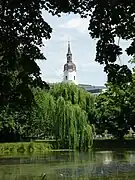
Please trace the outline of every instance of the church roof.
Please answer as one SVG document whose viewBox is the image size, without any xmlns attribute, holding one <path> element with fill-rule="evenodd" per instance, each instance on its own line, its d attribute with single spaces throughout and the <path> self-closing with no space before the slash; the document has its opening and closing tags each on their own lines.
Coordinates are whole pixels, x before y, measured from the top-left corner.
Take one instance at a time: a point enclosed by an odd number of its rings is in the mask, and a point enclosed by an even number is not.
<svg viewBox="0 0 135 180">
<path fill-rule="evenodd" d="M 64 66 L 64 71 L 72 71 L 70 72 L 75 71 L 76 71 L 76 65 L 72 62 L 67 62 Z"/>
</svg>

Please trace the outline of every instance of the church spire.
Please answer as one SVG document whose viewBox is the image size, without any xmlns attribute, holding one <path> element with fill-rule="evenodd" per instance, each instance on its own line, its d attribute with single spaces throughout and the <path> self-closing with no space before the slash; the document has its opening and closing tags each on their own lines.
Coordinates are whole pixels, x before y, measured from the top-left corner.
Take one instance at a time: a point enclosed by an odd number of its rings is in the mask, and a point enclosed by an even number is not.
<svg viewBox="0 0 135 180">
<path fill-rule="evenodd" d="M 64 72 L 63 70 L 64 74 L 63 81 L 66 82 L 70 82 L 68 83 L 72 82 L 76 84 L 77 84 L 76 77 L 76 66 L 72 61 L 72 55 L 70 47 L 70 43 L 68 40 L 68 44 L 66 45 L 68 45 L 67 50 L 67 62 L 68 63 L 64 64 Z"/>
<path fill-rule="evenodd" d="M 67 63 L 70 62 L 72 62 L 72 55 L 70 47 L 70 41 L 68 41 L 68 48 L 67 59 Z"/>
<path fill-rule="evenodd" d="M 68 53 L 66 54 L 73 54 L 71 52 L 70 45 L 70 41 L 68 41 Z"/>
</svg>

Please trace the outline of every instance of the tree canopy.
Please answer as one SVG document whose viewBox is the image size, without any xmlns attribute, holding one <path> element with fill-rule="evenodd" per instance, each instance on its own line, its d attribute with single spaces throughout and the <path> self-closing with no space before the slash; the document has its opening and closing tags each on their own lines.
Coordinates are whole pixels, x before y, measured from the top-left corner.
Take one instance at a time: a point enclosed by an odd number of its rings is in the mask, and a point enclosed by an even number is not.
<svg viewBox="0 0 135 180">
<path fill-rule="evenodd" d="M 117 58 L 123 53 L 119 43 L 120 39 L 131 40 L 132 42 L 126 51 L 128 55 L 135 55 L 135 15 L 134 0 L 88 0 L 52 0 L 1 0 L 0 3 L 0 85 L 0 110 L 1 114 L 0 119 L 0 135 L 2 138 L 4 133 L 10 136 L 9 132 L 23 136 L 29 135 L 34 132 L 31 128 L 31 124 L 32 124 L 36 133 L 40 134 L 45 131 L 51 134 L 53 130 L 49 127 L 53 125 L 53 116 L 57 108 L 57 116 L 67 116 L 63 119 L 70 122 L 70 140 L 74 141 L 74 145 L 78 143 L 75 138 L 78 132 L 76 128 L 79 123 L 84 122 L 85 131 L 83 128 L 78 133 L 85 133 L 88 138 L 92 128 L 91 123 L 99 124 L 97 120 L 100 122 L 104 122 L 108 115 L 109 117 L 107 121 L 109 124 L 110 122 L 109 128 L 116 132 L 116 126 L 120 136 L 123 136 L 123 132 L 126 131 L 129 125 L 134 127 L 133 117 L 134 118 L 134 76 L 126 65 L 119 66 L 116 62 Z M 80 89 L 78 89 L 74 86 L 59 84 L 53 87 L 49 92 L 49 94 L 43 90 L 33 92 L 33 88 L 38 87 L 42 89 L 49 88 L 46 83 L 42 81 L 41 76 L 40 69 L 35 60 L 44 60 L 45 58 L 41 52 L 39 47 L 43 46 L 43 38 L 49 39 L 51 36 L 52 29 L 42 16 L 42 10 L 46 10 L 53 15 L 62 15 L 62 13 L 78 13 L 83 18 L 89 18 L 89 33 L 92 38 L 97 39 L 96 54 L 96 61 L 104 65 L 104 70 L 108 76 L 109 88 L 107 92 L 98 96 L 97 100 L 96 109 L 95 108 L 95 99 L 89 94 Z M 62 119 L 55 118 L 55 121 L 59 119 L 61 126 L 56 130 L 60 129 L 57 133 L 59 139 L 65 133 L 60 130 L 63 125 Z M 61 113 L 62 105 L 65 109 L 65 113 Z M 91 144 L 87 142 L 91 139 L 86 138 L 85 143 Z M 97 112 L 97 119 L 96 119 L 95 115 Z M 117 44 L 116 38 L 119 39 Z M 102 110 L 104 114 L 100 114 Z M 40 126 L 45 123 L 47 125 Z M 81 137 L 80 141 L 84 141 Z M 81 124 L 80 128 L 84 126 Z"/>
<path fill-rule="evenodd" d="M 42 16 L 42 10 L 46 10 L 53 15 L 61 16 L 61 13 L 69 13 L 71 12 L 80 14 L 81 18 L 90 18 L 89 29 L 90 37 L 98 39 L 96 50 L 97 50 L 95 61 L 105 65 L 104 70 L 108 75 L 108 81 L 119 84 L 131 81 L 132 77 L 131 72 L 125 64 L 121 66 L 116 63 L 116 59 L 122 54 L 122 50 L 120 46 L 116 41 L 116 36 L 120 39 L 132 40 L 130 47 L 128 47 L 126 51 L 128 55 L 135 55 L 135 20 L 134 22 L 135 15 L 134 0 L 106 0 L 105 2 L 101 0 L 64 0 L 66 1 L 58 0 L 24 0 L 1 0 L 0 3 L 0 67 L 0 80 L 1 84 L 0 97 L 0 103 L 3 104 L 13 103 L 13 99 L 21 104 L 29 104 L 33 98 L 30 87 L 37 86 L 45 86 L 46 84 L 41 80 L 40 73 L 40 69 L 35 61 L 38 59 L 45 59 L 44 55 L 40 52 L 39 46 L 43 46 L 42 38 L 49 39 L 51 36 L 52 29 Z"/>
<path fill-rule="evenodd" d="M 39 46 L 43 46 L 42 38 L 46 38 L 46 39 L 50 38 L 50 34 L 52 31 L 51 27 L 46 23 L 42 16 L 42 9 L 44 4 L 42 0 L 40 1 L 34 0 L 36 1 L 8 0 L 2 0 L 0 3 L 0 80 L 1 84 L 0 93 L 0 105 L 10 105 L 14 106 L 14 104 L 19 104 L 23 107 L 24 105 L 30 106 L 33 99 L 33 96 L 31 90 L 32 87 L 38 86 L 42 87 L 47 84 L 41 80 L 40 73 L 40 69 L 35 61 L 35 60 L 40 59 L 45 59 L 44 55 L 40 51 Z"/>
<path fill-rule="evenodd" d="M 91 147 L 92 143 L 93 135 L 94 131 L 93 130 L 92 123 L 94 116 L 93 114 L 94 110 L 94 98 L 91 94 L 84 90 L 73 84 L 58 83 L 58 84 L 53 85 L 49 92 L 54 98 L 56 102 L 55 119 L 55 125 L 54 123 L 55 129 L 54 134 L 56 135 L 56 139 L 61 139 L 62 141 L 62 145 L 69 148 L 74 148 L 83 149 Z"/>
<path fill-rule="evenodd" d="M 105 130 L 108 130 L 108 133 L 113 135 L 114 137 L 119 138 L 123 138 L 125 134 L 127 134 L 130 128 L 133 128 L 131 129 L 135 130 L 135 125 L 134 121 L 135 115 L 135 110 L 134 106 L 135 100 L 135 93 L 134 89 L 135 85 L 134 78 L 133 76 L 133 81 L 129 84 L 124 85 L 126 86 L 122 86 L 110 84 L 107 85 L 108 89 L 103 93 L 98 96 L 97 97 L 95 102 L 96 106 L 96 112 L 95 125 L 98 134 L 102 134 Z"/>
<path fill-rule="evenodd" d="M 88 150 L 91 146 L 93 141 L 93 137 L 94 129 L 91 123 L 93 121 L 94 103 L 94 97 L 89 93 L 84 90 L 73 84 L 58 83 L 53 85 L 49 91 L 45 91 L 40 89 L 34 89 L 34 95 L 37 106 L 33 108 L 35 109 L 31 115 L 32 122 L 33 126 L 31 133 L 36 135 L 38 138 L 45 137 L 52 137 L 57 140 L 58 148 L 70 148 Z"/>
<path fill-rule="evenodd" d="M 93 137 L 94 129 L 92 124 L 94 115 L 93 116 L 94 108 L 94 97 L 90 94 L 84 90 L 73 84 L 58 83 L 52 86 L 50 90 L 46 90 L 39 88 L 32 88 L 32 91 L 34 99 L 34 103 L 32 103 L 31 108 L 26 111 L 17 111 L 16 108 L 13 112 L 10 107 L 6 107 L 5 109 L 0 112 L 0 141 L 18 141 L 33 138 L 43 139 L 47 138 L 48 139 L 52 138 L 57 141 L 57 148 L 69 148 L 82 150 L 86 150 L 91 148 L 93 141 Z"/>
</svg>

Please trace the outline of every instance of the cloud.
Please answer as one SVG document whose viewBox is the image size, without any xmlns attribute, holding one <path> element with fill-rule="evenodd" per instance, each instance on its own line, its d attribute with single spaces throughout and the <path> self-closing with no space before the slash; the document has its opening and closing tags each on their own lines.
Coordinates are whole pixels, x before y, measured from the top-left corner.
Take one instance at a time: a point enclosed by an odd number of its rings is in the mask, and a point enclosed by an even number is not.
<svg viewBox="0 0 135 180">
<path fill-rule="evenodd" d="M 54 76 L 60 78 L 64 77 L 63 76 L 63 72 L 61 67 L 60 69 L 55 70 L 54 72 Z"/>
<path fill-rule="evenodd" d="M 73 33 L 64 32 L 66 31 L 61 31 L 58 29 L 53 35 L 50 41 L 58 43 L 63 43 L 64 45 L 66 41 L 67 43 L 68 39 L 71 41 L 75 41 L 76 39 L 76 37 L 71 34 Z"/>
<path fill-rule="evenodd" d="M 63 79 L 63 73 L 62 69 L 56 69 L 56 70 L 48 72 L 46 72 L 46 75 L 42 69 L 41 71 L 42 75 L 42 79 L 48 82 L 61 82 Z"/>
<path fill-rule="evenodd" d="M 104 66 L 99 64 L 99 63 L 93 61 L 93 62 L 84 63 L 78 66 L 77 71 L 78 69 L 79 73 L 85 73 L 83 74 L 92 73 L 97 73 L 99 71 L 104 71 Z"/>
<path fill-rule="evenodd" d="M 88 27 L 89 23 L 88 19 L 81 19 L 83 18 L 75 17 L 77 18 L 73 18 L 69 20 L 65 23 L 60 25 L 59 27 L 61 28 L 74 29 L 75 29 L 81 33 L 85 33 L 88 32 Z"/>
</svg>

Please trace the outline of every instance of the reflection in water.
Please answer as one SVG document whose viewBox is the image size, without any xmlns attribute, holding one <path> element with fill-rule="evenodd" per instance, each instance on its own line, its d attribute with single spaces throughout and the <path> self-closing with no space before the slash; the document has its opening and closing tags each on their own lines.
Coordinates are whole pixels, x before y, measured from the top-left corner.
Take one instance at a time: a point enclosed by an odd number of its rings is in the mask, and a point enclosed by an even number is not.
<svg viewBox="0 0 135 180">
<path fill-rule="evenodd" d="M 100 177 L 116 175 L 122 174 L 124 173 L 126 177 L 128 175 L 135 170 L 135 152 L 133 151 L 91 151 L 87 153 L 85 152 L 58 152 L 50 153 L 43 155 L 39 156 L 17 157 L 16 158 L 12 157 L 0 158 L 0 176 L 4 180 L 8 179 L 19 177 L 19 180 L 23 178 L 26 176 L 30 178 L 28 179 L 32 179 L 32 177 L 37 177 L 41 178 L 41 174 L 47 174 L 47 177 L 50 177 L 50 179 L 69 178 L 89 177 Z"/>
</svg>

